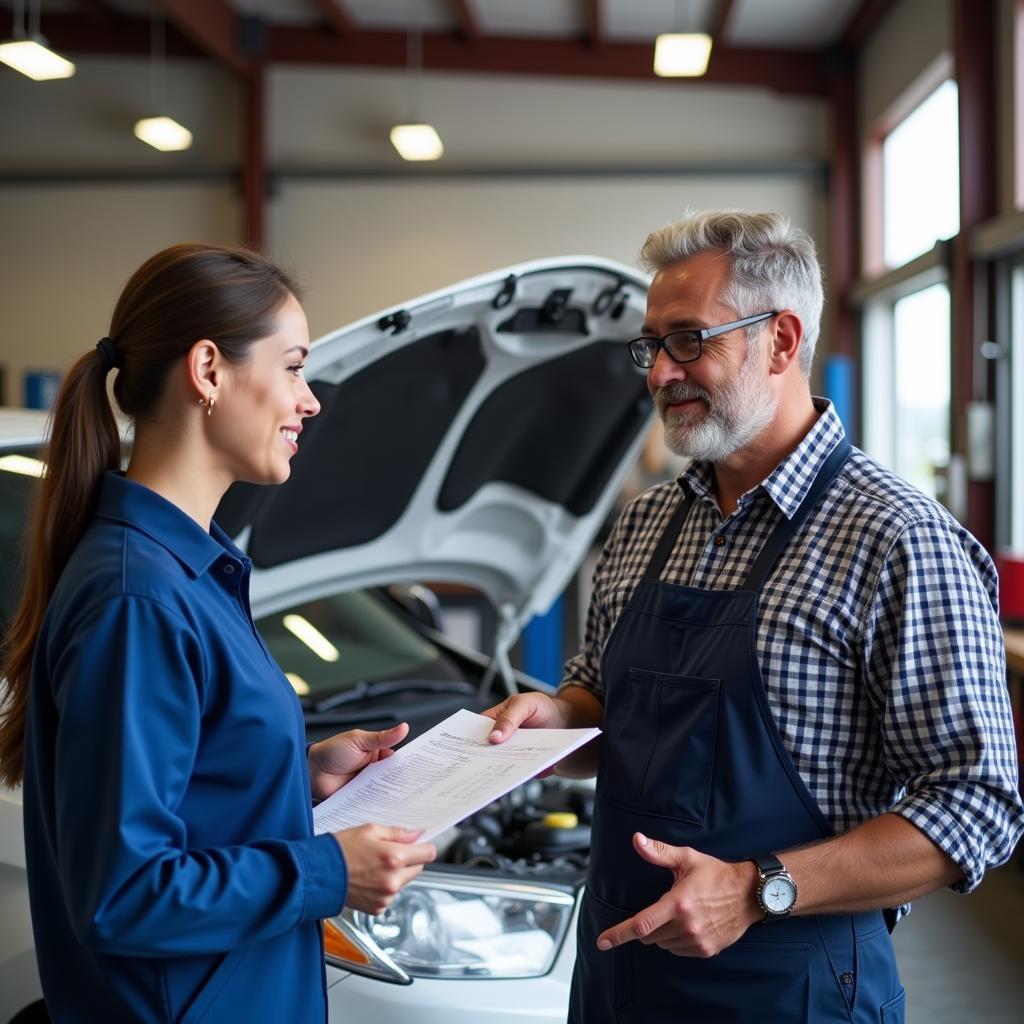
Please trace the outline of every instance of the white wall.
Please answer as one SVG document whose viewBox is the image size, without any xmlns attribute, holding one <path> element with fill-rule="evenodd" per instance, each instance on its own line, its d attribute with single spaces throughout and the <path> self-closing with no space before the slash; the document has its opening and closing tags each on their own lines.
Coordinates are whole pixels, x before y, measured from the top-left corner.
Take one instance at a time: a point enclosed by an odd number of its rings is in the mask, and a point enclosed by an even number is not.
<svg viewBox="0 0 1024 1024">
<path fill-rule="evenodd" d="M 314 338 L 351 320 L 467 277 L 527 259 L 576 253 L 597 254 L 632 264 L 647 232 L 681 215 L 687 207 L 708 208 L 722 205 L 781 210 L 820 238 L 825 220 L 824 197 L 804 179 L 618 177 L 606 179 L 482 179 L 429 181 L 414 185 L 406 182 L 297 182 L 285 184 L 274 203 L 271 224 L 277 257 L 297 271 L 307 287 L 306 308 Z"/>
<path fill-rule="evenodd" d="M 589 164 L 637 167 L 666 166 L 725 159 L 745 161 L 826 155 L 827 110 L 823 100 L 774 94 L 766 90 L 668 81 L 650 82 L 513 77 L 466 73 L 410 77 L 403 72 L 290 66 L 275 70 L 269 77 L 270 158 L 273 163 L 309 166 L 401 166 L 387 138 L 391 125 L 419 116 L 435 125 L 446 144 L 445 162 L 456 166 L 556 166 Z"/>
<path fill-rule="evenodd" d="M 158 172 L 228 165 L 236 161 L 241 141 L 240 123 L 242 93 L 236 79 L 210 62 L 199 59 L 178 59 L 167 62 L 162 98 L 154 95 L 148 61 L 137 57 L 76 58 L 76 74 L 70 79 L 36 83 L 0 64 L 0 115 L 3 127 L 3 142 L 0 148 L 0 171 L 31 170 L 133 169 L 141 172 Z M 136 120 L 157 114 L 167 114 L 185 123 L 195 134 L 191 150 L 163 155 L 135 138 L 131 130 Z"/>
<path fill-rule="evenodd" d="M 238 201 L 231 187 L 213 185 L 116 185 L 0 188 L 0 224 L 2 228 L 0 287 L 0 361 L 7 366 L 6 403 L 22 405 L 22 374 L 25 369 L 65 368 L 106 333 L 119 289 L 138 265 L 160 248 L 184 239 L 227 244 L 235 239 Z"/>
<path fill-rule="evenodd" d="M 860 57 L 858 76 L 859 82 L 859 113 L 862 136 L 915 81 L 939 55 L 951 52 L 952 12 L 951 0 L 898 0 L 881 20 L 867 40 Z"/>
</svg>

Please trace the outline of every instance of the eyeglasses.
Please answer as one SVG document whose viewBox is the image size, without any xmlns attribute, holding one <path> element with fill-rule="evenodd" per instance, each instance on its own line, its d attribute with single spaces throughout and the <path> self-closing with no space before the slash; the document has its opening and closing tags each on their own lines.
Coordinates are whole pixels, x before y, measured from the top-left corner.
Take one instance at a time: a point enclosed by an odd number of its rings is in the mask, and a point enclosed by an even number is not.
<svg viewBox="0 0 1024 1024">
<path fill-rule="evenodd" d="M 660 338 L 652 337 L 641 337 L 628 341 L 628 345 L 631 357 L 639 367 L 648 369 L 654 366 L 659 350 L 663 348 L 671 359 L 678 363 L 688 363 L 701 358 L 703 342 L 738 328 L 751 325 L 775 316 L 777 311 L 762 313 L 718 326 L 703 329 L 683 330 L 672 332 Z"/>
</svg>

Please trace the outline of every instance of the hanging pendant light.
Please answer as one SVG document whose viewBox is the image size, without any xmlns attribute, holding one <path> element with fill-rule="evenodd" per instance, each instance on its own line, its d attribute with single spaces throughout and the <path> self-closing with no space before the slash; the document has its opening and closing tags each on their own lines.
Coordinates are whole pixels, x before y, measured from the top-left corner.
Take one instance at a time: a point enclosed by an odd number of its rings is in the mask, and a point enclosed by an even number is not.
<svg viewBox="0 0 1024 1024">
<path fill-rule="evenodd" d="M 134 126 L 134 136 L 161 152 L 181 151 L 189 148 L 194 140 L 190 130 L 165 113 L 138 120 Z M 154 15 L 151 24 L 151 46 L 150 69 L 151 105 L 159 110 L 166 106 L 164 80 L 166 60 L 165 27 L 163 19 Z"/>
<path fill-rule="evenodd" d="M 407 70 L 408 108 L 414 112 L 408 123 L 394 125 L 390 132 L 390 141 L 401 157 L 408 161 L 430 161 L 439 159 L 444 153 L 443 143 L 435 127 L 421 120 L 417 115 L 420 78 L 422 71 L 422 34 L 409 30 L 407 34 Z"/>
<path fill-rule="evenodd" d="M 712 38 L 707 33 L 675 31 L 661 34 L 656 38 L 653 70 L 656 75 L 663 77 L 699 77 L 705 74 L 709 62 L 712 45 Z M 676 28 L 681 25 L 679 0 L 676 1 Z M 686 23 L 691 24 L 692 20 L 688 18 Z"/>
<path fill-rule="evenodd" d="M 75 74 L 76 67 L 73 63 L 50 49 L 39 28 L 41 0 L 33 0 L 29 6 L 30 27 L 26 32 L 25 15 L 25 0 L 17 0 L 14 21 L 14 38 L 0 44 L 0 62 L 36 81 L 43 81 L 68 78 Z"/>
</svg>

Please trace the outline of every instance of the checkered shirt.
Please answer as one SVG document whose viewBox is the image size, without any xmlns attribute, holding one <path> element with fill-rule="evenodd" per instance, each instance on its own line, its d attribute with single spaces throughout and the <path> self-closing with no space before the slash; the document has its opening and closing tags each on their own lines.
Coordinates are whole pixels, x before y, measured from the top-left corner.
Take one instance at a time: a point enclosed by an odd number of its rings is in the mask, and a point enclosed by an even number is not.
<svg viewBox="0 0 1024 1024">
<path fill-rule="evenodd" d="M 997 576 L 987 552 L 945 509 L 856 449 L 796 538 L 787 545 L 763 586 L 755 644 L 768 700 L 784 742 L 799 773 L 835 831 L 841 833 L 884 812 L 895 811 L 914 823 L 961 868 L 964 878 L 953 887 L 966 893 L 979 883 L 986 868 L 1006 861 L 1024 828 L 1024 809 L 1017 786 L 1017 759 L 997 606 Z M 827 401 L 815 400 L 822 415 L 800 445 L 763 482 L 740 497 L 738 510 L 723 521 L 715 496 L 711 464 L 694 461 L 679 478 L 650 488 L 624 508 L 597 563 L 582 652 L 568 662 L 563 685 L 581 685 L 601 697 L 600 657 L 611 631 L 638 583 L 684 489 L 698 496 L 660 578 L 670 584 L 718 590 L 738 589 L 780 516 L 792 517 L 826 459 L 844 435 L 842 425 Z"/>
</svg>

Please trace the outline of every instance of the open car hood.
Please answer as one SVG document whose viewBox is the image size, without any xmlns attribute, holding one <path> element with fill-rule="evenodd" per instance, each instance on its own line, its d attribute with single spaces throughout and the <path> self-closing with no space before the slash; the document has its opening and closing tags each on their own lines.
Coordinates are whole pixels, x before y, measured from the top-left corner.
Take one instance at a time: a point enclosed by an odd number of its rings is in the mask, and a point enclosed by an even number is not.
<svg viewBox="0 0 1024 1024">
<path fill-rule="evenodd" d="M 253 560 L 252 601 L 256 616 L 340 590 L 409 581 L 456 581 L 478 588 L 493 602 L 507 628 L 517 633 L 533 615 L 546 610 L 575 573 L 639 452 L 653 412 L 643 373 L 633 365 L 624 341 L 640 333 L 648 280 L 632 268 L 594 257 L 565 257 L 525 263 L 463 282 L 332 332 L 313 344 L 305 372 L 323 410 L 305 423 L 289 481 L 279 487 L 234 486 L 227 494 L 216 518 Z"/>
</svg>

